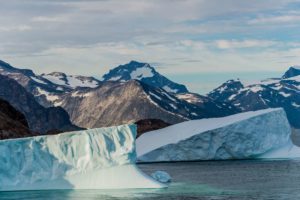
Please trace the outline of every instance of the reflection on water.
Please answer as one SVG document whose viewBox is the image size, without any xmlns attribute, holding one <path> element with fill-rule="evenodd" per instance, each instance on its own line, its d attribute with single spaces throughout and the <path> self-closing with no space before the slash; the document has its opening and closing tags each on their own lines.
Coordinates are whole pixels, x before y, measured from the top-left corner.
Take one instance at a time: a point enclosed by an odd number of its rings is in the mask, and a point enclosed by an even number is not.
<svg viewBox="0 0 300 200">
<path fill-rule="evenodd" d="M 0 199 L 14 199 L 49 200 L 55 199 L 59 200 L 92 199 L 92 200 L 97 199 L 105 200 L 120 199 L 163 199 L 168 198 L 179 199 L 185 197 L 218 196 L 233 194 L 233 193 L 226 192 L 219 189 L 213 188 L 206 185 L 196 184 L 176 183 L 172 183 L 169 188 L 165 189 L 148 189 L 126 190 L 80 190 L 76 191 L 72 190 L 68 190 L 36 191 L 9 192 L 0 193 Z"/>
<path fill-rule="evenodd" d="M 93 200 L 99 199 L 103 200 L 126 199 L 153 199 L 157 200 L 162 199 L 235 199 L 292 199 L 290 200 L 300 199 L 300 161 L 290 161 L 286 160 L 270 161 L 261 161 L 238 161 L 204 162 L 176 163 L 143 164 L 138 166 L 144 171 L 149 174 L 157 170 L 165 170 L 172 176 L 173 180 L 168 189 L 116 190 L 76 190 L 31 191 L 15 192 L 4 192 L 0 193 L 0 199 L 10 200 L 14 199 L 39 200 L 74 200 L 89 199 Z"/>
</svg>

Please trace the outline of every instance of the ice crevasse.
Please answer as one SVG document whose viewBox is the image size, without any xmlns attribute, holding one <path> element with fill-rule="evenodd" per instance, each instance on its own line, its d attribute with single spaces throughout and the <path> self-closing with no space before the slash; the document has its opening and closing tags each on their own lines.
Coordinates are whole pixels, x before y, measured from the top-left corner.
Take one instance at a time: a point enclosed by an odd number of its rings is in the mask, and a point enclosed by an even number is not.
<svg viewBox="0 0 300 200">
<path fill-rule="evenodd" d="M 0 191 L 23 190 L 71 189 L 114 189 L 137 188 L 161 188 L 166 186 L 158 182 L 141 172 L 135 164 L 136 160 L 135 142 L 136 130 L 136 125 L 123 125 L 121 126 L 95 129 L 65 133 L 57 135 L 32 137 L 19 139 L 4 140 L 0 141 Z"/>
</svg>

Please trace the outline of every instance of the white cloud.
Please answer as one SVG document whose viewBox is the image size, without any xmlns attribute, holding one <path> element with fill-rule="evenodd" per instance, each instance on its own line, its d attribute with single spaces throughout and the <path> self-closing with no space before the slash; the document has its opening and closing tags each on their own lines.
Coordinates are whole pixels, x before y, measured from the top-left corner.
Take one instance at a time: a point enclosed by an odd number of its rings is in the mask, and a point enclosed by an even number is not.
<svg viewBox="0 0 300 200">
<path fill-rule="evenodd" d="M 32 29 L 32 27 L 27 25 L 19 25 L 15 26 L 0 26 L 0 32 L 5 32 L 20 31 L 18 32 L 28 31 Z"/>
<path fill-rule="evenodd" d="M 277 44 L 278 43 L 274 41 L 264 40 L 218 40 L 214 42 L 216 43 L 214 44 L 218 47 L 217 48 L 223 49 L 227 49 L 244 48 L 263 47 L 268 47 L 273 46 Z"/>
<path fill-rule="evenodd" d="M 32 67 L 39 72 L 56 70 L 61 71 L 94 75 L 103 73 L 109 68 L 129 61 L 133 59 L 149 62 L 163 63 L 163 73 L 191 73 L 207 71 L 258 70 L 265 69 L 279 69 L 282 65 L 277 62 L 287 62 L 281 55 L 295 54 L 288 49 L 298 49 L 299 45 L 292 41 L 285 42 L 281 41 L 282 28 L 287 22 L 297 27 L 299 13 L 289 11 L 288 4 L 291 0 L 260 0 L 246 1 L 226 0 L 222 1 L 218 0 L 118 0 L 91 1 L 69 0 L 46 0 L 22 2 L 15 0 L 3 1 L 0 7 L 1 16 L 0 21 L 0 49 L 1 59 L 7 59 L 18 65 Z M 294 34 L 297 40 L 297 31 L 286 28 L 285 32 Z M 291 57 L 289 63 L 296 63 L 300 60 L 296 57 Z M 251 51 L 256 48 L 260 48 L 259 52 Z M 274 16 L 274 13 L 281 13 L 281 16 Z M 267 24 L 272 24 L 271 29 Z M 258 15 L 256 19 L 251 18 Z M 14 15 L 10 14 L 14 10 Z"/>
<path fill-rule="evenodd" d="M 282 15 L 278 16 L 266 16 L 260 17 L 253 19 L 248 22 L 250 24 L 280 24 L 285 25 L 281 23 L 299 23 L 300 21 L 300 15 Z"/>
<path fill-rule="evenodd" d="M 59 16 L 54 17 L 40 16 L 35 16 L 37 17 L 33 17 L 32 20 L 34 22 L 66 22 L 68 21 L 67 17 L 62 17 L 64 16 L 59 17 Z"/>
</svg>

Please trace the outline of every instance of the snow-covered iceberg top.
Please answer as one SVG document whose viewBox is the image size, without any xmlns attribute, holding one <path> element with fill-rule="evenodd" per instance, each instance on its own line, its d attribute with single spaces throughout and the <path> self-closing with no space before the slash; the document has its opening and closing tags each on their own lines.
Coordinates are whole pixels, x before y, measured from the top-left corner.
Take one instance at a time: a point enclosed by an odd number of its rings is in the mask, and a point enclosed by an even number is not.
<svg viewBox="0 0 300 200">
<path fill-rule="evenodd" d="M 263 154 L 283 147 L 290 143 L 290 138 L 291 130 L 283 109 L 280 108 L 276 109 L 269 109 L 247 112 L 221 118 L 214 118 L 188 121 L 162 129 L 145 133 L 137 139 L 137 154 L 140 161 L 146 162 L 169 161 L 203 160 L 230 159 L 243 159 L 260 157 L 264 157 Z"/>
<path fill-rule="evenodd" d="M 135 147 L 136 125 L 124 125 L 121 126 L 72 132 L 57 135 L 32 137 L 28 138 L 6 140 L 0 141 L 0 190 L 28 190 L 51 189 L 104 189 L 127 188 L 157 188 L 165 186 L 144 175 L 135 165 L 136 157 Z"/>
</svg>

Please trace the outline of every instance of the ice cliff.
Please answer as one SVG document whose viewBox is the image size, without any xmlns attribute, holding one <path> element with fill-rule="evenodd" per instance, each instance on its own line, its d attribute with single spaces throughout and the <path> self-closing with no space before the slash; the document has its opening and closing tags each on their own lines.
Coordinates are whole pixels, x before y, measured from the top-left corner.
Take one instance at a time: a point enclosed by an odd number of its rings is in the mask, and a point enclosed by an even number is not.
<svg viewBox="0 0 300 200">
<path fill-rule="evenodd" d="M 285 113 L 283 109 L 268 109 L 252 112 L 247 112 L 226 117 L 221 118 L 194 120 L 181 123 L 162 129 L 145 133 L 137 139 L 137 152 L 139 161 L 147 162 L 170 161 L 207 160 L 243 159 L 256 158 L 274 158 L 280 154 L 281 158 L 287 156 L 300 156 L 299 148 L 294 146 L 291 142 L 290 138 L 291 130 Z"/>
<path fill-rule="evenodd" d="M 104 189 L 127 188 L 159 188 L 164 186 L 141 172 L 135 165 L 136 158 L 135 145 L 136 127 L 133 125 L 124 125 L 122 126 L 73 132 L 50 136 L 42 136 L 19 139 L 13 139 L 0 141 L 0 191 L 17 190 L 67 189 Z"/>
</svg>

